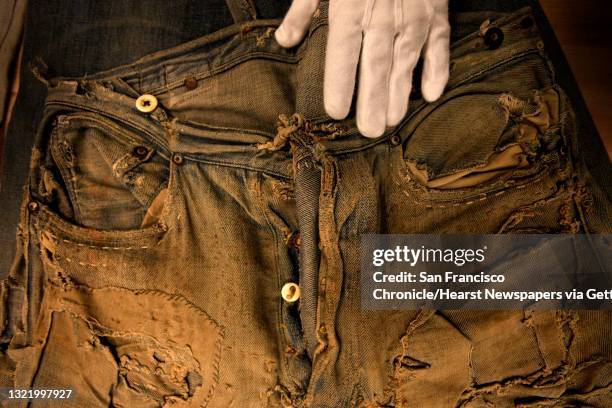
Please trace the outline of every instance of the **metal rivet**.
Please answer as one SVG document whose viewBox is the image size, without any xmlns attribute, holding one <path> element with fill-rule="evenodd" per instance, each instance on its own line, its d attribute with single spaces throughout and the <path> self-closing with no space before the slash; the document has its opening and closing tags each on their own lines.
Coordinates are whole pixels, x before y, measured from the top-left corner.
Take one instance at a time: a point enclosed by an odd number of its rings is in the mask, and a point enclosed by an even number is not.
<svg viewBox="0 0 612 408">
<path fill-rule="evenodd" d="M 196 88 L 198 84 L 198 82 L 196 78 L 194 77 L 188 77 L 190 78 L 186 78 L 184 82 L 184 85 L 187 90 L 192 90 Z"/>
<path fill-rule="evenodd" d="M 389 143 L 393 146 L 398 146 L 401 142 L 401 138 L 399 135 L 395 134 L 389 138 Z"/>
<path fill-rule="evenodd" d="M 141 112 L 145 113 L 149 113 L 153 111 L 157 108 L 158 102 L 156 97 L 152 95 L 148 94 L 144 94 L 137 98 L 135 104 L 137 109 Z"/>
<path fill-rule="evenodd" d="M 501 46 L 504 40 L 504 34 L 502 30 L 496 27 L 493 27 L 486 30 L 484 37 L 484 41 L 487 46 L 490 50 L 495 50 Z"/>
<path fill-rule="evenodd" d="M 180 165 L 182 164 L 184 160 L 182 156 L 178 154 L 176 154 L 172 156 L 172 160 L 175 164 Z"/>
<path fill-rule="evenodd" d="M 33 201 L 28 204 L 28 209 L 33 212 L 37 211 L 39 208 L 39 204 L 36 202 Z"/>
<path fill-rule="evenodd" d="M 292 283 L 287 283 L 282 287 L 281 291 L 281 295 L 284 300 L 289 303 L 292 303 L 297 301 L 300 297 L 300 289 L 298 285 L 294 283 L 290 282 Z"/>
<path fill-rule="evenodd" d="M 133 149 L 133 155 L 140 158 L 144 158 L 148 153 L 149 151 L 147 147 L 143 146 L 138 146 Z"/>
</svg>

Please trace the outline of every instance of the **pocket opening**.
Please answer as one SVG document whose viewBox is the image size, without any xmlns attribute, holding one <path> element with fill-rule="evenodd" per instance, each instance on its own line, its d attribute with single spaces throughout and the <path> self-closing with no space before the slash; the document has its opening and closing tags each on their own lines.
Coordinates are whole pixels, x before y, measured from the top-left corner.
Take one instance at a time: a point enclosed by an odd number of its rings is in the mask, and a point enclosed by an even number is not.
<svg viewBox="0 0 612 408">
<path fill-rule="evenodd" d="M 457 109 L 466 103 L 464 110 L 473 110 L 472 116 L 485 116 L 481 125 L 487 134 L 478 133 L 470 134 L 471 128 L 467 120 L 453 126 L 445 122 L 443 118 L 433 116 L 427 119 L 422 129 L 417 128 L 412 138 L 408 141 L 404 154 L 404 162 L 408 178 L 421 189 L 426 189 L 429 195 L 437 191 L 441 193 L 462 190 L 469 194 L 479 194 L 497 188 L 502 188 L 514 179 L 522 184 L 527 181 L 524 177 L 533 178 L 551 166 L 563 166 L 566 161 L 563 137 L 561 130 L 563 119 L 560 90 L 553 87 L 535 91 L 530 99 L 520 99 L 507 93 L 492 95 L 467 95 L 454 99 L 454 105 L 441 109 L 439 114 L 444 114 L 444 109 Z M 456 131 L 443 134 L 439 132 L 441 124 Z M 489 106 L 481 106 L 486 102 Z"/>
<path fill-rule="evenodd" d="M 104 230 L 131 230 L 159 221 L 159 215 L 168 195 L 162 192 L 168 189 L 170 174 L 170 162 L 150 140 L 120 128 L 104 119 L 92 114 L 79 114 L 60 116 L 51 134 L 49 153 L 43 173 L 41 190 L 45 193 L 51 208 L 59 212 L 61 216 L 83 227 Z"/>
</svg>

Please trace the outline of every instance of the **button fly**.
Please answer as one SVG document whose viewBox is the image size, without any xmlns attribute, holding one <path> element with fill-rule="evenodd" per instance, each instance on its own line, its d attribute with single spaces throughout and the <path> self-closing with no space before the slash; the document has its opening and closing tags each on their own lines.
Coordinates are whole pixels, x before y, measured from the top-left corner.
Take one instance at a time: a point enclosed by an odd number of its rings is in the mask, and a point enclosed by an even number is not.
<svg viewBox="0 0 612 408">
<path fill-rule="evenodd" d="M 294 283 L 287 283 L 282 287 L 281 291 L 281 295 L 284 300 L 289 303 L 292 303 L 297 301 L 300 297 L 300 289 L 298 285 Z"/>
<path fill-rule="evenodd" d="M 135 103 L 137 108 L 140 112 L 147 113 L 151 112 L 155 110 L 158 104 L 157 98 L 155 96 L 148 94 L 144 94 L 137 98 Z"/>
</svg>

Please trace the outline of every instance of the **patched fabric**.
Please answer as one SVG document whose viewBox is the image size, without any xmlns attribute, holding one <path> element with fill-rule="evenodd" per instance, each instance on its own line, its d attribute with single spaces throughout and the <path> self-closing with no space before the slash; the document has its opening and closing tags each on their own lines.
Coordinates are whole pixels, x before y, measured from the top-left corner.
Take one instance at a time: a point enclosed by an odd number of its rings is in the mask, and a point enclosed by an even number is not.
<svg viewBox="0 0 612 408">
<path fill-rule="evenodd" d="M 24 192 L 16 256 L 8 278 L 0 282 L 0 383 L 4 388 L 72 388 L 74 398 L 56 406 L 109 407 L 388 407 L 609 407 L 612 402 L 612 313 L 593 311 L 362 311 L 360 287 L 360 236 L 366 234 L 610 233 L 609 200 L 591 176 L 577 147 L 581 132 L 571 100 L 556 79 L 536 26 L 522 23 L 533 17 L 529 8 L 509 13 L 458 13 L 456 21 L 479 21 L 454 25 L 463 36 L 453 43 L 449 87 L 439 100 L 430 104 L 413 94 L 407 116 L 379 140 L 361 137 L 352 119 L 337 123 L 325 116 L 321 90 L 327 27 L 327 1 L 316 14 L 305 43 L 290 50 L 279 47 L 273 36 L 278 21 L 254 20 L 250 1 L 235 1 L 230 8 L 238 23 L 219 32 L 86 78 L 49 78 L 45 110 L 31 159 L 30 176 Z M 486 46 L 483 29 L 502 30 L 504 39 L 495 47 Z M 35 407 L 47 402 L 29 401 Z"/>
</svg>

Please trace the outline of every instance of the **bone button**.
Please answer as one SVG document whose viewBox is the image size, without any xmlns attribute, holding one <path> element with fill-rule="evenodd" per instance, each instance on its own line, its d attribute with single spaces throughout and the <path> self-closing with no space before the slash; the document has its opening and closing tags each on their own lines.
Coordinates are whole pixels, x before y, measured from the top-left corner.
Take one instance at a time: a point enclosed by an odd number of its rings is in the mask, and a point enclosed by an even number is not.
<svg viewBox="0 0 612 408">
<path fill-rule="evenodd" d="M 299 299 L 300 295 L 300 289 L 298 285 L 294 283 L 287 283 L 282 287 L 281 291 L 281 295 L 284 300 L 289 303 L 291 303 L 295 302 Z"/>
<path fill-rule="evenodd" d="M 148 94 L 144 94 L 137 98 L 135 103 L 137 108 L 140 112 L 147 113 L 151 112 L 155 110 L 158 104 L 157 98 L 155 96 Z"/>
</svg>

